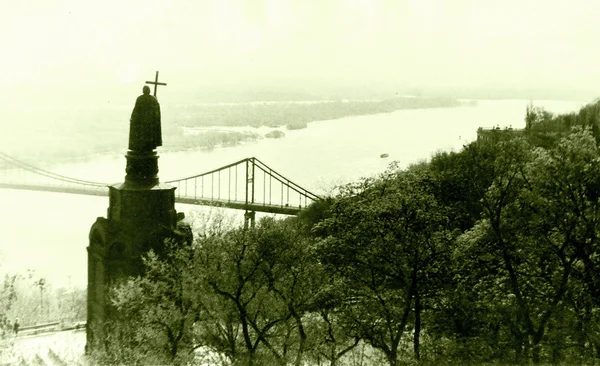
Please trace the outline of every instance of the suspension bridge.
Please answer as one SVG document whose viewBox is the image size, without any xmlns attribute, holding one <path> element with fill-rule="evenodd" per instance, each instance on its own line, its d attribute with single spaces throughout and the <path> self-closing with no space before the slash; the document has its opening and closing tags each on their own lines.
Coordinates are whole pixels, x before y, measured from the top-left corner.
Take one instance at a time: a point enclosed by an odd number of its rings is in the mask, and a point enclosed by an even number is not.
<svg viewBox="0 0 600 366">
<path fill-rule="evenodd" d="M 176 187 L 175 196 L 176 203 L 221 207 L 244 210 L 248 212 L 259 212 L 291 215 L 295 215 L 312 203 L 319 200 L 318 196 L 305 189 L 268 166 L 255 157 L 250 157 L 204 173 L 164 182 Z M 0 188 L 55 192 L 99 196 L 108 196 L 108 183 L 89 181 L 54 173 L 0 152 Z"/>
</svg>

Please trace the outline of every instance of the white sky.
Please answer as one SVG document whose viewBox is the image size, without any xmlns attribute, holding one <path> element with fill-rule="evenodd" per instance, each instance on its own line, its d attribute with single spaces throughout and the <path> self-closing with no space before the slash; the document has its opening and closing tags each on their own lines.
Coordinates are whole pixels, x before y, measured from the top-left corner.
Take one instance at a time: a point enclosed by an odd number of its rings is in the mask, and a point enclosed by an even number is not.
<svg viewBox="0 0 600 366">
<path fill-rule="evenodd" d="M 0 60 L 0 96 L 5 104 L 14 98 L 52 94 L 70 96 L 76 91 L 80 99 L 91 89 L 104 93 L 130 86 L 138 93 L 144 81 L 151 79 L 157 69 L 175 93 L 223 85 L 231 88 L 250 85 L 258 86 L 345 87 L 354 85 L 477 88 L 553 88 L 594 90 L 600 83 L 600 56 L 597 35 L 600 28 L 600 2 L 591 0 L 502 0 L 170 0 L 166 1 L 118 0 L 89 1 L 73 0 L 1 0 L 0 41 L 3 51 Z"/>
</svg>

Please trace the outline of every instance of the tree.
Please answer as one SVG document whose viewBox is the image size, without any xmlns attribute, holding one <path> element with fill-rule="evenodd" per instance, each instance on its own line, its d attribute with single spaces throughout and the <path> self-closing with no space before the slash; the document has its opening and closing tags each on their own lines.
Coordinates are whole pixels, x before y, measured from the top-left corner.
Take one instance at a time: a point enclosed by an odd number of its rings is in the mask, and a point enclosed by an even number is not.
<svg viewBox="0 0 600 366">
<path fill-rule="evenodd" d="M 145 272 L 143 276 L 129 279 L 113 289 L 110 296 L 114 315 L 108 327 L 105 344 L 105 350 L 97 353 L 96 357 L 99 361 L 108 363 L 125 361 L 132 364 L 163 363 L 184 363 L 192 359 L 195 346 L 192 330 L 193 323 L 197 321 L 202 314 L 194 290 L 196 286 L 194 275 L 193 247 L 169 239 L 165 243 L 165 250 L 161 257 L 150 251 L 144 259 Z"/>
<path fill-rule="evenodd" d="M 459 152 L 444 152 L 436 154 L 427 166 L 431 174 L 432 192 L 440 204 L 446 208 L 448 217 L 452 218 L 451 225 L 462 232 L 473 227 L 476 221 L 480 219 L 482 211 L 482 198 L 494 178 L 494 161 L 498 152 L 496 144 L 483 141 L 477 141 L 466 146 Z"/>
<path fill-rule="evenodd" d="M 343 187 L 341 195 L 333 203 L 330 210 L 331 216 L 318 225 L 318 230 L 326 234 L 321 247 L 321 257 L 332 276 L 337 278 L 346 296 L 339 308 L 339 312 L 344 321 L 347 334 L 363 339 L 384 353 L 389 364 L 394 366 L 399 362 L 401 342 L 409 330 L 409 325 L 413 326 L 413 354 L 417 361 L 420 357 L 420 338 L 422 326 L 422 315 L 428 300 L 434 296 L 443 284 L 445 273 L 440 265 L 448 253 L 452 236 L 448 229 L 448 217 L 431 192 L 430 179 L 426 171 L 416 168 L 407 172 L 389 171 L 377 179 L 368 179 Z"/>
<path fill-rule="evenodd" d="M 577 318 L 580 325 L 572 327 L 580 330 L 576 337 L 580 354 L 590 354 L 591 348 L 584 345 L 593 345 L 598 353 L 599 347 L 598 338 L 590 335 L 596 334 L 594 330 L 594 309 L 598 309 L 600 293 L 600 275 L 598 257 L 600 249 L 598 237 L 598 225 L 600 221 L 600 154 L 591 130 L 578 127 L 572 130 L 570 134 L 562 138 L 554 149 L 536 149 L 533 160 L 529 166 L 530 184 L 529 197 L 532 203 L 534 221 L 541 230 L 541 238 L 555 246 L 562 260 L 564 269 L 570 277 L 565 285 L 566 296 L 573 296 L 570 300 L 573 307 L 568 312 Z M 555 354 L 561 353 L 571 345 L 561 344 L 562 349 L 553 349 Z"/>
<path fill-rule="evenodd" d="M 7 338 L 10 333 L 12 329 L 12 325 L 8 317 L 8 312 L 12 308 L 17 296 L 15 285 L 17 275 L 5 275 L 4 279 L 0 285 L 0 340 Z"/>
<path fill-rule="evenodd" d="M 343 321 L 343 316 L 341 310 L 346 297 L 342 292 L 344 287 L 335 283 L 336 279 L 332 279 L 321 292 L 315 301 L 314 308 L 316 312 L 311 331 L 314 337 L 314 346 L 311 359 L 315 362 L 320 365 L 323 359 L 329 362 L 329 366 L 336 366 L 344 356 L 356 348 L 361 340 L 357 334 L 349 336 L 345 331 Z M 326 275 L 323 270 L 322 275 Z"/>
<path fill-rule="evenodd" d="M 143 276 L 129 280 L 112 291 L 112 300 L 116 316 L 111 328 L 105 354 L 97 354 L 97 359 L 109 363 L 121 359 L 133 363 L 184 363 L 192 360 L 198 352 L 211 353 L 224 363 L 241 364 L 290 364 L 301 365 L 318 352 L 324 322 L 320 316 L 322 293 L 326 287 L 323 270 L 315 254 L 315 238 L 306 235 L 306 225 L 295 218 L 284 220 L 267 218 L 259 221 L 255 227 L 246 229 L 233 227 L 224 228 L 218 219 L 207 226 L 200 225 L 202 232 L 197 234 L 193 245 L 169 244 L 160 256 L 150 253 L 145 260 L 145 272 Z M 347 341 L 340 334 L 334 340 Z M 346 352 L 338 352 L 337 359 Z"/>
<path fill-rule="evenodd" d="M 460 288 L 468 294 L 468 289 L 475 289 L 474 295 L 476 307 L 486 320 L 487 329 L 479 322 L 480 332 L 493 350 L 490 357 L 501 357 L 502 349 L 506 351 L 514 350 L 514 360 L 519 361 L 529 359 L 536 363 L 541 362 L 542 356 L 550 352 L 553 361 L 559 360 L 562 351 L 570 347 L 565 340 L 548 334 L 548 329 L 559 330 L 561 322 L 572 321 L 576 314 L 567 305 L 575 288 L 574 276 L 584 261 L 585 253 L 595 250 L 598 197 L 597 181 L 598 161 L 595 143 L 589 132 L 578 130 L 559 141 L 558 145 L 550 149 L 538 148 L 532 152 L 526 142 L 520 139 L 508 141 L 497 145 L 500 151 L 494 164 L 494 179 L 482 200 L 483 212 L 482 219 L 461 237 L 457 261 L 462 264 L 458 269 Z M 588 284 L 593 283 L 593 273 L 588 271 Z M 596 268 L 594 262 L 587 268 Z"/>
<path fill-rule="evenodd" d="M 239 337 L 231 335 L 228 342 L 232 360 L 243 360 L 249 364 L 267 361 L 282 364 L 292 363 L 299 366 L 305 358 L 311 344 L 307 330 L 307 313 L 313 309 L 314 300 L 322 285 L 318 264 L 313 257 L 311 239 L 302 236 L 296 220 L 279 221 L 272 219 L 262 219 L 253 229 L 235 229 L 218 238 L 206 241 L 202 245 L 199 258 L 204 272 L 203 282 L 217 297 L 212 305 L 217 307 L 210 310 L 224 331 L 234 314 L 239 328 Z"/>
<path fill-rule="evenodd" d="M 531 102 L 527 105 L 526 112 L 525 121 L 527 130 L 540 129 L 545 129 L 547 130 L 553 119 L 553 114 L 541 107 L 536 107 Z"/>
</svg>

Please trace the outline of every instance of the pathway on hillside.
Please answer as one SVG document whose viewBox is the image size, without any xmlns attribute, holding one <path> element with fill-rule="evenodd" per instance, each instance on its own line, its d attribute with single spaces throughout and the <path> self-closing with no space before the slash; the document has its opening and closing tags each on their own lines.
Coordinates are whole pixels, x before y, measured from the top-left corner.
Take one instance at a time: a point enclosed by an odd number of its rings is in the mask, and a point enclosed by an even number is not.
<svg viewBox="0 0 600 366">
<path fill-rule="evenodd" d="M 2 359 L 0 364 L 52 365 L 85 365 L 83 358 L 86 339 L 86 334 L 84 329 L 58 332 L 27 336 L 17 336 L 9 359 Z"/>
</svg>

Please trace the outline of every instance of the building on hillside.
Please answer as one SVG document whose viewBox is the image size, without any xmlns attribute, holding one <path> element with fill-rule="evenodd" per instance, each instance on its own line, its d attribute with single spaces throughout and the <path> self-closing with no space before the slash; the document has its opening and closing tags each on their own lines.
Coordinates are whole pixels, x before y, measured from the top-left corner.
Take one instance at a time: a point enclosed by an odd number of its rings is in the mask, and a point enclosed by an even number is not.
<svg viewBox="0 0 600 366">
<path fill-rule="evenodd" d="M 506 127 L 502 129 L 498 126 L 489 128 L 479 127 L 477 131 L 477 141 L 485 141 L 496 140 L 503 137 L 509 137 L 523 136 L 527 134 L 527 129 L 515 129 L 511 127 Z"/>
</svg>

